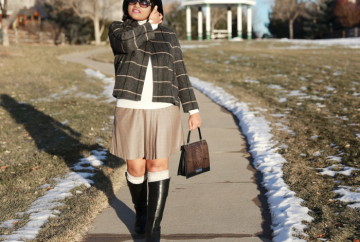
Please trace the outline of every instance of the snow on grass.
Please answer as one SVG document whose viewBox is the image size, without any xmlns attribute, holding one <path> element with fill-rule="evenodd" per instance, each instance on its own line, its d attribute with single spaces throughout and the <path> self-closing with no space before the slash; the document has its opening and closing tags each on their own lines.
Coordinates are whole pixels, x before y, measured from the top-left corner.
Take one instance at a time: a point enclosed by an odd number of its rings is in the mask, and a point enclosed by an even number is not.
<svg viewBox="0 0 360 242">
<path fill-rule="evenodd" d="M 105 75 L 98 71 L 97 71 L 89 68 L 84 70 L 85 74 L 89 77 L 96 78 L 102 80 L 105 85 L 104 86 L 104 90 L 102 94 L 106 97 L 106 101 L 108 102 L 112 102 L 115 100 L 113 96 L 112 97 L 113 87 L 115 82 L 114 78 L 110 77 L 106 77 Z"/>
<path fill-rule="evenodd" d="M 256 168 L 263 173 L 263 184 L 267 191 L 266 196 L 268 197 L 268 201 L 272 217 L 272 225 L 274 236 L 273 240 L 276 242 L 293 241 L 304 241 L 294 236 L 299 233 L 306 236 L 303 231 L 307 227 L 301 221 L 312 221 L 312 217 L 308 215 L 310 210 L 306 207 L 301 206 L 303 200 L 295 196 L 295 192 L 291 191 L 283 179 L 283 164 L 287 161 L 278 153 L 276 153 L 276 148 L 273 147 L 275 142 L 271 133 L 271 129 L 268 122 L 262 117 L 249 110 L 248 104 L 240 102 L 233 96 L 227 93 L 221 88 L 200 80 L 194 77 L 190 77 L 193 86 L 211 98 L 215 102 L 229 110 L 239 119 L 239 123 L 245 135 L 250 146 L 250 152 L 254 160 L 254 164 Z"/>
<path fill-rule="evenodd" d="M 261 82 L 257 80 L 245 79 L 244 82 L 247 83 L 254 84 L 258 84 Z"/>
<path fill-rule="evenodd" d="M 340 187 L 336 190 L 334 192 L 340 195 L 341 195 L 341 197 L 336 199 L 347 203 L 352 203 L 348 205 L 348 206 L 355 209 L 360 209 L 360 188 L 355 188 L 348 186 L 338 186 Z"/>
<path fill-rule="evenodd" d="M 360 169 L 355 168 L 351 167 L 343 166 L 340 164 L 335 164 L 328 167 L 322 168 L 318 168 L 316 169 L 321 170 L 320 174 L 322 175 L 326 175 L 334 177 L 335 176 L 338 174 L 344 175 L 346 176 L 350 176 L 354 170 L 355 171 L 360 170 Z"/>
<path fill-rule="evenodd" d="M 290 134 L 291 135 L 295 136 L 297 134 L 287 126 L 281 123 L 275 123 L 275 124 L 278 128 L 278 130 L 286 132 Z"/>
<path fill-rule="evenodd" d="M 43 188 L 48 187 L 49 189 L 44 195 L 38 198 L 33 202 L 28 210 L 18 215 L 29 214 L 29 221 L 22 227 L 14 231 L 10 234 L 0 236 L 4 241 L 18 241 L 35 239 L 42 227 L 47 223 L 49 219 L 57 216 L 60 212 L 55 209 L 64 205 L 61 201 L 68 197 L 72 196 L 71 190 L 82 185 L 89 187 L 94 183 L 91 179 L 96 173 L 92 172 L 73 172 L 73 171 L 66 174 L 66 176 L 62 178 L 53 178 L 56 184 L 52 189 L 49 184 L 45 184 L 39 188 Z M 91 156 L 80 159 L 78 163 L 73 166 L 76 167 L 80 164 L 85 164 L 94 166 L 98 166 L 102 164 L 102 160 L 106 159 L 106 150 L 95 150 L 91 152 Z M 13 220 L 9 220 L 0 224 L 0 227 L 8 226 L 15 221 Z"/>
<path fill-rule="evenodd" d="M 61 92 L 53 93 L 51 94 L 46 97 L 41 98 L 31 99 L 30 102 L 42 102 L 42 101 L 46 102 L 50 102 L 55 100 L 59 100 L 63 98 L 64 96 L 69 95 L 76 92 L 79 89 L 75 86 L 71 87 L 71 88 L 60 91 Z"/>
<path fill-rule="evenodd" d="M 279 85 L 273 84 L 268 85 L 268 87 L 270 87 L 268 88 L 280 90 L 284 88 L 283 87 Z"/>
<path fill-rule="evenodd" d="M 311 45 L 330 46 L 339 46 L 349 48 L 360 48 L 360 38 L 344 38 L 328 39 L 312 40 L 298 39 L 292 40 L 285 38 L 276 41 L 290 43 L 294 44 Z"/>
</svg>

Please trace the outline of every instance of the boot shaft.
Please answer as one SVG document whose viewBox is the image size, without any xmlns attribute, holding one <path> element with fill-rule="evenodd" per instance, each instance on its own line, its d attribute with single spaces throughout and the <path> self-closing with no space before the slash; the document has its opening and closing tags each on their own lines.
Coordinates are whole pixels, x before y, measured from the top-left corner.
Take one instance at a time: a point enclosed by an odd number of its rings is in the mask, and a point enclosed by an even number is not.
<svg viewBox="0 0 360 242">
<path fill-rule="evenodd" d="M 155 242 L 160 240 L 161 223 L 168 193 L 169 189 L 170 179 L 160 180 L 162 181 L 152 182 L 148 182 L 148 190 L 149 194 L 148 201 L 147 220 L 146 227 L 147 241 Z"/>
</svg>

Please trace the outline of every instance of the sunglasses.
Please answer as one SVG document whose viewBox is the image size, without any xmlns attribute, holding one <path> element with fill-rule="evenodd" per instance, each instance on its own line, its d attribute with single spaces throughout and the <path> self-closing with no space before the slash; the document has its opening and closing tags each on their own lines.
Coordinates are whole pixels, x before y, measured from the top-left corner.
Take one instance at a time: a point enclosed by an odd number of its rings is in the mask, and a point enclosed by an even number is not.
<svg viewBox="0 0 360 242">
<path fill-rule="evenodd" d="M 142 8 L 147 8 L 147 7 L 151 6 L 151 2 L 150 2 L 146 0 L 127 0 L 129 5 L 136 5 L 138 2 L 140 6 Z"/>
</svg>

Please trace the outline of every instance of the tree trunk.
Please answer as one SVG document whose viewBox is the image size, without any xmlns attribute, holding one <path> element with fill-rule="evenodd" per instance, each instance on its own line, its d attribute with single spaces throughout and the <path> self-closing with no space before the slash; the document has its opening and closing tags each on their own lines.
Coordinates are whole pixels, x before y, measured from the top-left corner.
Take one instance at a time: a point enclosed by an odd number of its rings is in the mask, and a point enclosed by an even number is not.
<svg viewBox="0 0 360 242">
<path fill-rule="evenodd" d="M 9 40 L 8 29 L 8 22 L 7 18 L 3 18 L 5 19 L 2 19 L 2 36 L 3 34 L 2 38 L 3 38 L 2 44 L 5 48 L 6 47 L 10 46 Z"/>
<path fill-rule="evenodd" d="M 289 38 L 292 39 L 294 38 L 294 21 L 293 20 L 289 20 Z"/>
<path fill-rule="evenodd" d="M 100 45 L 101 43 L 101 38 L 100 27 L 100 23 L 99 23 L 100 21 L 98 17 L 96 15 L 93 20 L 94 26 L 95 42 L 96 45 Z"/>
</svg>

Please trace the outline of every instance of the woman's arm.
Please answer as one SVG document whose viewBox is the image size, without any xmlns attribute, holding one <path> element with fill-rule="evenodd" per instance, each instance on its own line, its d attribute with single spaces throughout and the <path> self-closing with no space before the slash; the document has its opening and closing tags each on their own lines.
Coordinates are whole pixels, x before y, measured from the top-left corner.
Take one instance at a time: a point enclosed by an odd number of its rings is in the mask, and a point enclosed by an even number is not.
<svg viewBox="0 0 360 242">
<path fill-rule="evenodd" d="M 112 49 L 115 54 L 122 54 L 131 52 L 136 50 L 147 41 L 155 38 L 155 34 L 153 29 L 150 23 L 148 22 L 143 25 L 141 25 L 134 27 L 128 26 L 126 22 L 113 22 L 109 28 L 109 38 Z"/>
</svg>

